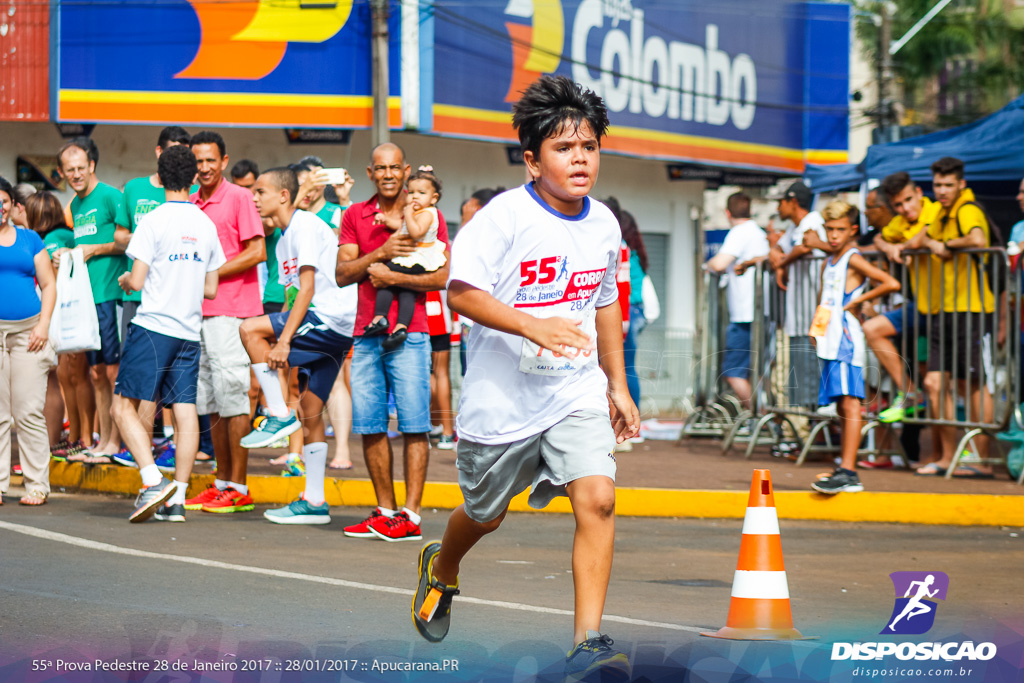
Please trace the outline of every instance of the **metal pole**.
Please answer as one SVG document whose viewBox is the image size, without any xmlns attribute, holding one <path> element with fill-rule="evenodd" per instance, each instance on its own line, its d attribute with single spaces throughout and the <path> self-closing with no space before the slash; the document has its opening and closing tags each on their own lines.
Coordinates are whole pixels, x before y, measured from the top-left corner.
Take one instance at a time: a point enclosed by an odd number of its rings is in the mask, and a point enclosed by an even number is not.
<svg viewBox="0 0 1024 683">
<path fill-rule="evenodd" d="M 902 37 L 885 51 L 890 55 L 894 55 L 908 42 L 933 18 L 947 5 L 952 1 L 950 0 L 941 0 L 927 13 Z"/>
<path fill-rule="evenodd" d="M 893 79 L 893 65 L 890 47 L 892 28 L 891 16 L 887 2 L 883 2 L 880 7 L 879 66 L 878 82 L 879 98 L 878 106 L 879 116 L 878 123 L 883 142 L 889 142 L 894 141 L 895 137 L 891 128 L 896 122 L 891 120 L 892 109 L 891 86 Z"/>
<path fill-rule="evenodd" d="M 372 68 L 373 90 L 373 110 L 372 143 L 373 147 L 390 141 L 388 100 L 389 96 L 389 52 L 388 48 L 389 38 L 388 26 L 389 0 L 371 0 L 372 22 Z"/>
</svg>

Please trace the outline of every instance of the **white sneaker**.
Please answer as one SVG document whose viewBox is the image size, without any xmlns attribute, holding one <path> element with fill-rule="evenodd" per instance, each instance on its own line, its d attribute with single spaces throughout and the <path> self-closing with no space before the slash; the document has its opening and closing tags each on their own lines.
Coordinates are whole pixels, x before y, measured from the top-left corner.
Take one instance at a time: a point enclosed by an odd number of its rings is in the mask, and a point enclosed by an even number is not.
<svg viewBox="0 0 1024 683">
<path fill-rule="evenodd" d="M 823 417 L 834 418 L 838 418 L 838 411 L 836 403 L 832 403 L 820 407 L 816 410 L 816 414 Z"/>
</svg>

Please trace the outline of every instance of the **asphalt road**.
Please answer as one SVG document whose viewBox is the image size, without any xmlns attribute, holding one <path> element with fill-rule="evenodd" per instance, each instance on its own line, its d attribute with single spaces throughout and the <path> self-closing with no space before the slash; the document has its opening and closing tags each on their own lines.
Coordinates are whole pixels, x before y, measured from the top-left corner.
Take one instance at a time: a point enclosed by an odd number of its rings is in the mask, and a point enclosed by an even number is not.
<svg viewBox="0 0 1024 683">
<path fill-rule="evenodd" d="M 572 635 L 571 516 L 514 513 L 465 560 L 449 638 L 436 646 L 420 639 L 411 625 L 409 608 L 420 544 L 344 538 L 341 527 L 364 517 L 366 509 L 332 509 L 333 524 L 322 527 L 272 526 L 257 512 L 230 516 L 190 513 L 187 523 L 128 524 L 129 500 L 91 495 L 55 495 L 43 509 L 23 508 L 10 498 L 0 510 L 0 681 L 97 680 L 110 681 L 557 680 Z M 955 680 L 1018 680 L 1024 630 L 1021 584 L 1024 536 L 1020 529 L 797 522 L 782 522 L 782 541 L 796 627 L 820 640 L 803 643 L 741 643 L 701 638 L 697 632 L 725 625 L 742 521 L 619 518 L 617 524 L 616 555 L 603 628 L 632 657 L 638 679 L 724 681 L 741 671 L 751 680 L 850 680 L 851 662 L 830 662 L 830 642 L 876 640 L 894 605 L 889 572 L 905 570 L 944 571 L 950 576 L 950 591 L 926 639 L 1004 640 L 1019 657 L 996 676 L 992 667 L 982 678 L 960 677 Z M 56 669 L 57 659 L 67 662 L 166 663 L 178 672 L 67 673 Z M 424 538 L 440 537 L 448 512 L 425 510 Z M 383 671 L 384 666 L 441 665 L 446 660 L 458 662 L 458 672 Z M 235 672 L 198 672 L 196 662 L 237 667 Z"/>
</svg>

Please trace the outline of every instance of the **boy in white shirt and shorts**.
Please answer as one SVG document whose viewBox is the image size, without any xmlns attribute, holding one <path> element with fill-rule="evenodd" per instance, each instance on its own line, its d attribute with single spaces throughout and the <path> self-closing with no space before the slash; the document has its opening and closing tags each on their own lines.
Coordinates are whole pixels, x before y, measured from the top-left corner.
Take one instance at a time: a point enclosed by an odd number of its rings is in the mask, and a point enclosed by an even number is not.
<svg viewBox="0 0 1024 683">
<path fill-rule="evenodd" d="M 291 307 L 280 312 L 248 319 L 240 326 L 240 335 L 266 400 L 268 413 L 240 443 L 246 448 L 262 448 L 282 437 L 304 428 L 303 458 L 306 463 L 305 490 L 299 499 L 281 508 L 266 511 L 263 517 L 277 524 L 328 524 L 331 520 L 324 487 L 328 448 L 322 412 L 352 343 L 357 293 L 356 285 L 339 288 L 335 281 L 338 242 L 329 224 L 311 213 L 294 207 L 293 203 L 299 187 L 296 174 L 291 168 L 269 169 L 260 175 L 253 189 L 257 207 L 262 218 L 271 220 L 284 231 L 276 247 L 279 281 L 289 290 L 297 290 Z M 285 403 L 278 370 L 299 367 L 301 420 Z"/>
<path fill-rule="evenodd" d="M 188 146 L 173 146 L 162 153 L 158 162 L 158 172 L 167 200 L 140 220 L 125 252 L 134 260 L 131 272 L 123 273 L 117 281 L 125 292 L 142 291 L 142 301 L 129 327 L 114 389 L 113 413 L 125 442 L 140 470 L 143 486 L 129 521 L 139 523 L 155 515 L 160 521 L 185 522 L 185 495 L 200 440 L 196 406 L 203 300 L 215 298 L 219 284 L 218 269 L 226 262 L 215 224 L 189 200 L 189 190 L 197 172 L 197 160 Z M 153 401 L 158 397 L 171 406 L 175 420 L 176 452 L 174 482 L 164 479 L 152 456 L 151 428 L 140 419 L 138 412 L 140 401 Z"/>
<path fill-rule="evenodd" d="M 459 479 L 465 502 L 451 514 L 442 542 L 428 543 L 420 554 L 420 580 L 411 609 L 417 630 L 428 640 L 438 643 L 448 632 L 452 596 L 458 594 L 460 561 L 479 540 L 499 527 L 513 497 L 531 486 L 530 505 L 541 509 L 557 496 L 568 495 L 577 522 L 572 556 L 575 599 L 574 646 L 566 658 L 566 676 L 577 679 L 597 670 L 629 676 L 629 661 L 599 629 L 611 569 L 614 535 L 614 446 L 639 432 L 639 416 L 626 385 L 616 278 L 621 232 L 610 209 L 587 197 L 598 176 L 600 141 L 608 126 L 607 111 L 600 97 L 565 77 L 542 77 L 527 89 L 512 112 L 532 182 L 494 198 L 459 234 L 453 245 L 448 294 L 449 308 L 475 321 L 457 422 Z"/>
</svg>

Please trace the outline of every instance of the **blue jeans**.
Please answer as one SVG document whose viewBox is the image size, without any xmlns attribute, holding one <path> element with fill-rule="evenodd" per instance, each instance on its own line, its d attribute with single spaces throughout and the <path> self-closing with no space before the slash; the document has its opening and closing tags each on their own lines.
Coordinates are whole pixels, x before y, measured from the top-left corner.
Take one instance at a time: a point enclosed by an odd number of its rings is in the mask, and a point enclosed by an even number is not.
<svg viewBox="0 0 1024 683">
<path fill-rule="evenodd" d="M 398 430 L 405 435 L 430 432 L 430 373 L 431 351 L 429 336 L 425 333 L 410 333 L 406 341 L 393 352 L 383 352 L 381 346 L 386 337 L 355 337 L 351 373 L 353 389 L 352 394 L 353 434 L 382 434 L 388 431 L 388 391 L 392 392 L 395 398 L 398 418 Z"/>
<path fill-rule="evenodd" d="M 647 324 L 643 316 L 643 305 L 631 305 L 629 327 L 624 339 L 624 355 L 627 386 L 632 399 L 639 409 L 641 397 L 641 388 L 635 365 L 637 350 L 637 337 Z"/>
</svg>

